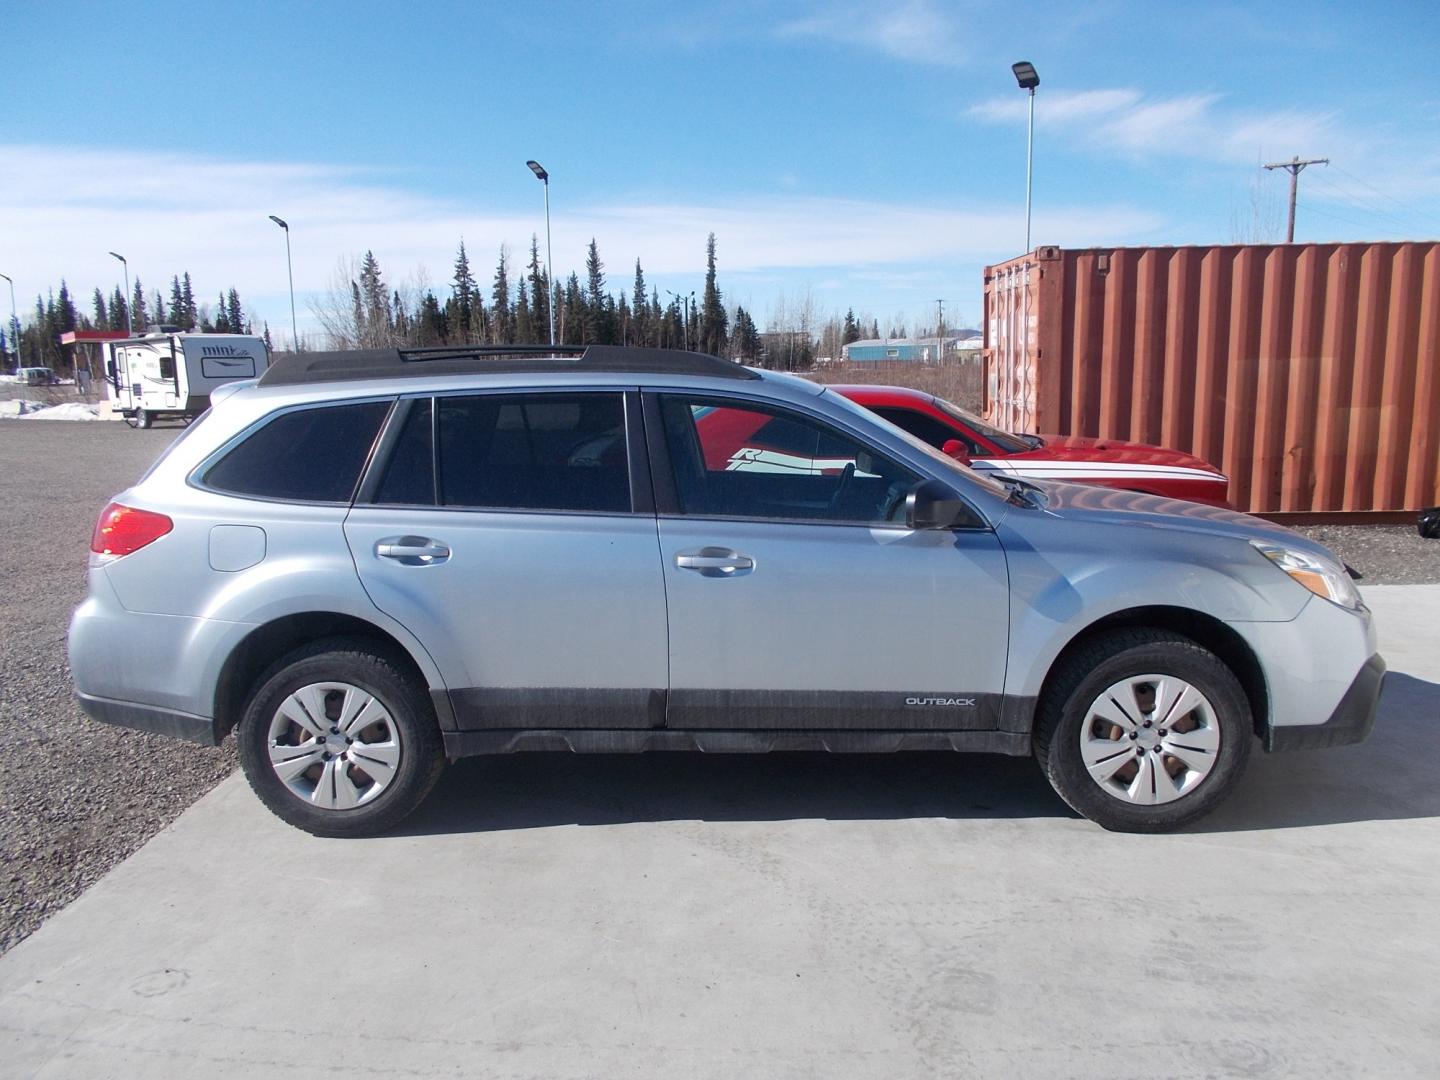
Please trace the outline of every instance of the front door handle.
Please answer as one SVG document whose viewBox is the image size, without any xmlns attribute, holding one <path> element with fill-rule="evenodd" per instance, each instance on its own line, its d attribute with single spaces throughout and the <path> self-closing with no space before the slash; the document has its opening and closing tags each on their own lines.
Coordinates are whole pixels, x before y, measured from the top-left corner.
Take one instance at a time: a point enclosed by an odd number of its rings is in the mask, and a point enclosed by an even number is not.
<svg viewBox="0 0 1440 1080">
<path fill-rule="evenodd" d="M 678 568 L 693 570 L 706 577 L 730 577 L 748 573 L 754 569 L 754 559 L 728 548 L 707 546 L 702 548 L 683 551 L 676 554 L 675 563 Z"/>
<path fill-rule="evenodd" d="M 385 538 L 376 543 L 375 552 L 378 557 L 391 559 L 408 566 L 422 566 L 438 564 L 448 560 L 451 554 L 449 547 L 442 542 L 426 537 L 405 535 Z"/>
</svg>

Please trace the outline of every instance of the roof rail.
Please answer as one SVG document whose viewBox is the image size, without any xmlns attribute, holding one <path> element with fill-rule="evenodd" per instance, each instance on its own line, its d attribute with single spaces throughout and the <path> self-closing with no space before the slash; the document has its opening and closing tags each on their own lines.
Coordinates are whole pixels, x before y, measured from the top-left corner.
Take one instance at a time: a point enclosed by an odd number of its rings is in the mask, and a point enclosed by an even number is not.
<svg viewBox="0 0 1440 1080">
<path fill-rule="evenodd" d="M 754 370 L 712 355 L 681 350 L 622 346 L 460 345 L 450 346 L 293 353 L 284 356 L 269 367 L 259 380 L 261 386 L 293 385 L 323 382 L 480 373 L 508 374 L 599 372 L 611 373 L 672 374 L 740 379 L 759 379 Z"/>
</svg>

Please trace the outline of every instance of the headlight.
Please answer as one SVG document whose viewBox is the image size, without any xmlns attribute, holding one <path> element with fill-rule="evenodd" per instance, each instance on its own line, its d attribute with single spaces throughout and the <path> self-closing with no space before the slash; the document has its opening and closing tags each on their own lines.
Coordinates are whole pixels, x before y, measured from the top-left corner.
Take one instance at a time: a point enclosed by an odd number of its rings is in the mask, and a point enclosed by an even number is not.
<svg viewBox="0 0 1440 1080">
<path fill-rule="evenodd" d="M 1354 610 L 1360 609 L 1363 605 L 1359 594 L 1344 568 L 1332 560 L 1307 552 L 1258 541 L 1251 541 L 1252 546 L 1293 579 L 1315 594 L 1341 606 Z"/>
</svg>

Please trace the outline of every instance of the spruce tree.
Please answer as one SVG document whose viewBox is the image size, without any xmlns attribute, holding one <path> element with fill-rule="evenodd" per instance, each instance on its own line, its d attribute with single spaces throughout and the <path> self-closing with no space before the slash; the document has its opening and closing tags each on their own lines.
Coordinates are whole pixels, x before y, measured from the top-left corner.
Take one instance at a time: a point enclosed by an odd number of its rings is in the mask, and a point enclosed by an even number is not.
<svg viewBox="0 0 1440 1080">
<path fill-rule="evenodd" d="M 452 280 L 452 293 L 453 305 L 449 305 L 450 321 L 460 343 L 473 343 L 476 339 L 475 302 L 478 298 L 479 290 L 472 273 L 462 237 L 459 245 Z"/>
<path fill-rule="evenodd" d="M 231 287 L 228 291 L 226 299 L 228 307 L 228 317 L 233 333 L 242 333 L 246 332 L 243 308 L 235 288 Z"/>
<path fill-rule="evenodd" d="M 173 276 L 170 295 L 169 311 L 172 324 L 179 326 L 182 330 L 187 329 L 186 320 L 186 312 L 184 299 L 181 289 L 179 276 Z"/>
<path fill-rule="evenodd" d="M 129 309 L 126 299 L 121 289 L 117 285 L 112 292 L 109 304 L 109 315 L 113 328 L 119 330 L 127 329 L 127 317 Z"/>
<path fill-rule="evenodd" d="M 844 323 L 841 342 L 842 346 L 861 339 L 861 330 L 855 318 L 853 308 L 847 310 Z"/>
<path fill-rule="evenodd" d="M 223 291 L 219 296 L 213 328 L 215 333 L 231 333 L 232 329 L 229 316 L 229 309 Z"/>
<path fill-rule="evenodd" d="M 194 297 L 190 275 L 187 270 L 182 276 L 181 297 L 184 316 L 182 329 L 193 330 L 197 327 L 199 320 L 199 313 L 197 304 Z"/>
<path fill-rule="evenodd" d="M 154 323 L 158 325 L 166 324 L 166 311 L 162 294 L 159 288 L 155 288 L 153 295 L 153 303 L 152 318 Z"/>
<path fill-rule="evenodd" d="M 572 272 L 566 283 L 564 298 L 561 310 L 564 314 L 564 325 L 560 343 L 570 345 L 587 344 L 585 337 L 587 316 L 585 301 L 577 275 Z"/>
<path fill-rule="evenodd" d="M 605 287 L 604 266 L 599 255 L 596 240 L 592 237 L 586 258 L 587 280 L 584 300 L 585 312 L 585 332 L 584 343 L 611 344 L 615 341 L 613 311 L 608 302 L 610 298 L 604 292 Z"/>
<path fill-rule="evenodd" d="M 649 310 L 646 286 L 640 259 L 636 258 L 635 275 L 631 297 L 631 315 L 633 326 L 630 336 L 635 344 L 644 347 L 652 344 L 649 338 Z"/>
<path fill-rule="evenodd" d="M 699 318 L 698 346 L 700 351 L 719 356 L 726 356 L 728 341 L 728 317 L 721 301 L 721 294 L 716 282 L 716 245 L 715 236 L 712 232 L 707 239 L 707 270 L 703 297 Z"/>
<path fill-rule="evenodd" d="M 107 330 L 111 329 L 105 300 L 103 294 L 99 288 L 95 288 L 92 300 L 93 316 L 95 327 L 100 330 Z"/>
<path fill-rule="evenodd" d="M 419 346 L 445 345 L 448 340 L 447 318 L 433 292 L 427 291 L 420 303 L 414 334 L 416 342 Z"/>
<path fill-rule="evenodd" d="M 537 336 L 526 286 L 523 281 L 517 286 L 514 310 L 514 328 L 513 343 L 530 344 L 537 342 Z"/>
<path fill-rule="evenodd" d="M 149 325 L 148 305 L 140 278 L 136 276 L 133 285 L 133 296 L 131 302 L 131 312 L 134 329 L 138 333 L 143 332 Z"/>
<path fill-rule="evenodd" d="M 538 254 L 538 237 L 532 233 L 531 256 L 527 269 L 530 288 L 530 305 L 534 330 L 533 340 L 537 343 L 549 343 L 549 330 L 551 313 L 549 297 L 549 272 L 541 266 Z"/>
<path fill-rule="evenodd" d="M 391 343 L 393 337 L 392 328 L 393 317 L 390 295 L 384 284 L 380 267 L 372 251 L 367 250 L 361 266 L 359 285 L 359 294 L 361 306 L 361 347 L 370 348 L 381 347 Z"/>
<path fill-rule="evenodd" d="M 513 315 L 508 282 L 508 253 L 502 244 L 492 288 L 492 298 L 489 329 L 492 344 L 510 344 L 514 333 Z"/>
</svg>

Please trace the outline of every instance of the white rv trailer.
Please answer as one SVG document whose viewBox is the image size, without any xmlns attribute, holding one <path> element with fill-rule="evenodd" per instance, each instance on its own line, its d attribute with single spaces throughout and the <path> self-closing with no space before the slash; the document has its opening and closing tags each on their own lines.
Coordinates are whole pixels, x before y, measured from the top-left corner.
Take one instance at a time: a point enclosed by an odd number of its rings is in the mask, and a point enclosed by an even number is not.
<svg viewBox="0 0 1440 1080">
<path fill-rule="evenodd" d="M 158 417 L 194 417 L 208 408 L 211 391 L 224 383 L 259 377 L 268 365 L 268 352 L 262 338 L 250 335 L 181 332 L 164 327 L 136 337 L 103 342 L 108 399 L 133 427 L 147 428 Z"/>
</svg>

